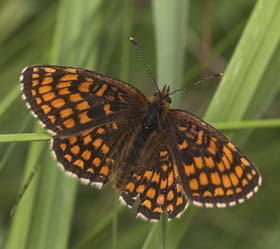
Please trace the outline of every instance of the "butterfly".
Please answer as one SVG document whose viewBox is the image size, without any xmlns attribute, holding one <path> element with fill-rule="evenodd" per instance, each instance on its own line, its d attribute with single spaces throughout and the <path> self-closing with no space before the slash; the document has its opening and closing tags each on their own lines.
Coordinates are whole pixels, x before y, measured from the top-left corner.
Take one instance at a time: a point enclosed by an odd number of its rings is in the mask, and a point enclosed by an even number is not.
<svg viewBox="0 0 280 249">
<path fill-rule="evenodd" d="M 168 219 L 179 217 L 190 203 L 200 207 L 222 207 L 233 206 L 250 198 L 258 189 L 261 184 L 261 176 L 258 170 L 242 151 L 235 146 L 230 140 L 210 125 L 194 115 L 183 110 L 170 108 L 171 100 L 168 86 L 164 86 L 161 91 L 156 91 L 151 97 L 146 97 L 132 85 L 92 71 L 79 68 L 49 65 L 35 65 L 25 68 L 22 72 L 20 78 L 24 100 L 34 116 L 38 118 L 40 122 L 52 136 L 51 147 L 53 153 L 61 168 L 68 174 L 78 178 L 82 183 L 93 185 L 99 188 L 113 179 L 115 188 L 121 191 L 120 200 L 130 207 L 134 206 L 137 200 L 137 217 L 152 221 L 158 220 L 163 212 L 167 213 Z"/>
</svg>

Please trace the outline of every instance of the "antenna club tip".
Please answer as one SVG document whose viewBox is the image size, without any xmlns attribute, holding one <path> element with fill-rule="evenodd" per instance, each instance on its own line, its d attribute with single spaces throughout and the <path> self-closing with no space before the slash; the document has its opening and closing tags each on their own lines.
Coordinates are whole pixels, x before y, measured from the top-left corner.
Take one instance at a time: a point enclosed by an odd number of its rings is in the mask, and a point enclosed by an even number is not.
<svg viewBox="0 0 280 249">
<path fill-rule="evenodd" d="M 135 38 L 133 37 L 129 37 L 130 42 L 136 47 L 138 47 L 138 44 Z"/>
<path fill-rule="evenodd" d="M 215 74 L 219 77 L 223 77 L 224 75 L 224 73 L 222 72 Z"/>
</svg>

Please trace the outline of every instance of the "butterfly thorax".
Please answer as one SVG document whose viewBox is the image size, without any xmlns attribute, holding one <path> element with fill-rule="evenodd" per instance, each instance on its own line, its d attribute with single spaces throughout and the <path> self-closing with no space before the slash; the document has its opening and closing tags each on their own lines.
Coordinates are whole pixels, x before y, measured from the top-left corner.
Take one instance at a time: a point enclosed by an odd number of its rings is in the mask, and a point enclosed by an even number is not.
<svg viewBox="0 0 280 249">
<path fill-rule="evenodd" d="M 159 127 L 160 129 L 160 122 L 165 120 L 166 116 L 166 113 L 169 111 L 171 100 L 169 96 L 169 87 L 165 85 L 160 93 L 160 91 L 157 92 L 152 96 L 148 98 L 148 107 L 147 114 L 143 122 L 144 126 L 148 129 L 152 127 Z"/>
</svg>

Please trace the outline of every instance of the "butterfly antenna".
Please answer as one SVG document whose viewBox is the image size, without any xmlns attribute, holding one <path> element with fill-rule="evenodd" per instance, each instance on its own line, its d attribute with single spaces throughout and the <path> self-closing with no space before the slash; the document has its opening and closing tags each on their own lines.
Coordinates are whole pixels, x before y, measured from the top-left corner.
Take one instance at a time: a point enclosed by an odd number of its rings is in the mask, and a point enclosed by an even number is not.
<svg viewBox="0 0 280 249">
<path fill-rule="evenodd" d="M 158 87 L 157 83 L 152 74 L 149 67 L 147 65 L 145 61 L 145 60 L 144 56 L 143 51 L 139 45 L 138 44 L 135 38 L 134 37 L 130 37 L 129 39 L 133 45 L 137 50 L 139 58 L 144 67 L 147 74 L 153 83 L 156 87 L 158 92 L 160 92 L 160 91 Z"/>
<path fill-rule="evenodd" d="M 13 205 L 10 211 L 10 216 L 13 216 L 14 213 L 16 208 L 29 186 L 36 172 L 39 167 L 39 164 L 38 164 L 34 166 L 31 171 L 23 187 L 20 192 L 19 192 Z"/>
<path fill-rule="evenodd" d="M 169 96 L 175 93 L 179 92 L 184 91 L 194 86 L 198 85 L 207 81 L 211 79 L 215 79 L 218 78 L 223 77 L 224 74 L 222 73 L 218 73 L 216 74 L 210 75 L 203 78 L 197 81 L 192 83 L 189 85 L 187 85 L 187 86 L 180 89 L 178 89 L 170 93 L 169 93 L 168 97 Z"/>
</svg>

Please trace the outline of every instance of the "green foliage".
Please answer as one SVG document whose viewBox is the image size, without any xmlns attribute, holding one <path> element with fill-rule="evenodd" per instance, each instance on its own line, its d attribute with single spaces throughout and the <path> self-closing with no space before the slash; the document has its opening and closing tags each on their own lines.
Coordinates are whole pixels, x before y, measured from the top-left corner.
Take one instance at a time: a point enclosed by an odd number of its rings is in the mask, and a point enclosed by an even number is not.
<svg viewBox="0 0 280 249">
<path fill-rule="evenodd" d="M 151 3 L 144 1 L 123 1 L 25 0 L 2 0 L 0 4 L 0 64 L 1 76 L 0 107 L 0 146 L 0 248 L 60 248 L 213 248 L 274 248 L 279 242 L 279 195 L 276 190 L 279 180 L 279 127 L 279 120 L 271 120 L 279 115 L 279 96 L 280 84 L 278 74 L 280 59 L 279 31 L 280 15 L 280 4 L 279 0 L 263 1 L 213 1 L 212 9 L 205 9 L 204 1 L 178 1 L 158 0 Z M 208 106 L 205 117 L 208 122 L 215 122 L 221 128 L 233 129 L 239 126 L 260 128 L 227 133 L 244 150 L 260 169 L 264 179 L 264 184 L 254 198 L 242 205 L 227 209 L 200 209 L 190 206 L 181 218 L 167 223 L 165 216 L 157 225 L 135 219 L 136 211 L 120 206 L 116 200 L 118 196 L 110 185 L 100 191 L 83 186 L 59 171 L 55 161 L 50 158 L 46 134 L 34 122 L 20 97 L 18 78 L 21 69 L 27 65 L 48 63 L 84 67 L 130 82 L 148 95 L 154 92 L 154 86 L 146 75 L 128 39 L 131 34 L 135 36 L 143 49 L 148 64 L 158 79 L 160 87 L 167 82 L 174 90 L 203 75 L 201 61 L 205 60 L 201 51 L 204 37 L 203 24 L 208 13 L 213 14 L 211 32 L 213 43 L 209 59 L 209 67 L 214 72 L 227 71 L 219 84 L 217 79 L 172 97 L 173 104 L 198 115 Z M 19 204 L 13 217 L 8 214 L 17 195 L 34 166 L 39 164 L 40 168 Z M 240 122 L 240 120 L 270 119 L 266 121 Z M 19 135 L 9 136 L 10 132 Z M 33 135 L 19 134 L 25 132 Z"/>
</svg>

